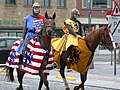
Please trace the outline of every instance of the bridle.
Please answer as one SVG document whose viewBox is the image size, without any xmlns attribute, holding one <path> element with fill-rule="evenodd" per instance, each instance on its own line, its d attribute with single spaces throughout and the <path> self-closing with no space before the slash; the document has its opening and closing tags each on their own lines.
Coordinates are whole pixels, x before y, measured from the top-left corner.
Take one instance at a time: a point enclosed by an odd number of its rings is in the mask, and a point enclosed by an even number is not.
<svg viewBox="0 0 120 90">
<path fill-rule="evenodd" d="M 44 29 L 47 35 L 51 37 L 55 30 L 55 20 L 54 20 L 51 18 L 46 18 L 44 21 Z M 48 22 L 51 22 L 49 23 L 47 23 L 47 22 L 48 19 Z"/>
<path fill-rule="evenodd" d="M 109 49 L 110 48 L 114 47 L 112 45 L 111 47 L 111 42 L 114 46 L 114 43 L 113 38 L 111 32 L 109 32 L 109 34 L 105 34 L 104 28 L 102 29 L 101 40 L 100 39 L 101 43 L 99 43 Z M 111 39 L 109 42 L 106 37 L 108 35 L 109 35 L 109 36 Z"/>
</svg>

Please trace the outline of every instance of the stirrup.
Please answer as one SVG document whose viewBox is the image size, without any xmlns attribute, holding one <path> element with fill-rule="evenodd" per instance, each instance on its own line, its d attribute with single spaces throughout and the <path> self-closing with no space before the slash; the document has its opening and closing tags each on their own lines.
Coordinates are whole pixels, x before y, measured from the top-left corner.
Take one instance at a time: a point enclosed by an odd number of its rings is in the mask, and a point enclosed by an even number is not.
<svg viewBox="0 0 120 90">
<path fill-rule="evenodd" d="M 18 66 L 19 70 L 22 71 L 22 64 L 21 64 L 19 65 Z"/>
<path fill-rule="evenodd" d="M 53 62 L 52 65 L 52 69 L 57 69 L 58 68 L 58 64 L 55 62 Z"/>
</svg>

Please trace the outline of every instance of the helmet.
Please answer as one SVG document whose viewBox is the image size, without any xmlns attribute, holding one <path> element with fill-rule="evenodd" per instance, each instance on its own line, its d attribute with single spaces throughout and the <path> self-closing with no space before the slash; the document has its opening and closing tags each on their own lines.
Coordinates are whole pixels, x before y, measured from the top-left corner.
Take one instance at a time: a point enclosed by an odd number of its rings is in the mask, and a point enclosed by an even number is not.
<svg viewBox="0 0 120 90">
<path fill-rule="evenodd" d="M 35 2 L 32 7 L 39 7 L 40 9 L 40 4 L 36 2 Z"/>
<path fill-rule="evenodd" d="M 36 13 L 34 10 L 34 7 L 40 8 L 40 4 L 36 2 L 35 2 L 32 7 L 33 9 L 32 13 L 33 11 L 33 16 L 38 17 L 39 13 L 40 13 L 40 9 L 39 8 L 39 12 Z"/>
<path fill-rule="evenodd" d="M 78 9 L 74 8 L 74 10 L 73 8 L 71 12 L 72 16 L 74 14 L 78 14 L 76 15 L 80 16 L 80 13 Z"/>
</svg>

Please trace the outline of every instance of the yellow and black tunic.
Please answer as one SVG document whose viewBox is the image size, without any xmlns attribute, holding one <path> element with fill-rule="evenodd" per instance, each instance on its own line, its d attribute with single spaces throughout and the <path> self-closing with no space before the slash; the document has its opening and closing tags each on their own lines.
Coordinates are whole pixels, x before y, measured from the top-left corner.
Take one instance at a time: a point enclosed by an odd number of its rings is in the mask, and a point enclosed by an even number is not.
<svg viewBox="0 0 120 90">
<path fill-rule="evenodd" d="M 88 62 L 90 61 L 92 54 L 92 53 L 88 48 L 86 45 L 86 44 L 85 40 L 81 39 L 78 39 L 78 37 L 74 36 L 71 34 L 69 34 L 69 31 L 67 27 L 66 26 L 66 25 L 63 27 L 63 30 L 66 34 L 63 35 L 62 38 L 58 38 L 52 39 L 52 46 L 54 50 L 56 50 L 54 53 L 54 62 L 56 62 L 59 66 L 60 64 L 60 54 L 61 50 L 64 51 L 66 51 L 67 50 L 69 46 L 74 45 L 72 46 L 76 46 L 78 47 L 73 47 L 73 49 L 75 49 L 80 52 L 79 56 L 78 57 L 78 63 L 73 63 L 75 64 L 71 63 L 67 63 L 69 64 L 69 68 L 74 70 L 83 74 L 85 74 L 85 72 L 87 72 L 89 68 Z M 76 27 L 75 22 L 69 19 L 68 19 L 64 22 L 69 25 L 71 25 L 71 26 L 74 31 L 74 32 L 78 32 Z M 62 49 L 63 46 L 66 39 L 67 39 L 66 43 L 63 50 Z"/>
<path fill-rule="evenodd" d="M 52 39 L 52 43 L 53 49 L 57 51 L 61 51 L 61 49 L 65 41 L 66 41 L 66 43 L 64 47 L 63 51 L 66 51 L 67 50 L 69 46 L 73 45 L 74 46 L 78 46 L 78 37 L 74 36 L 71 34 L 69 34 L 69 31 L 67 27 L 65 26 L 68 25 L 70 25 L 71 26 L 73 31 L 76 32 L 78 32 L 78 29 L 75 22 L 73 20 L 69 19 L 68 18 L 65 22 L 66 25 L 63 26 L 62 30 L 63 30 L 65 34 L 61 37 L 63 38 L 58 38 Z M 66 40 L 67 38 L 67 42 Z"/>
</svg>

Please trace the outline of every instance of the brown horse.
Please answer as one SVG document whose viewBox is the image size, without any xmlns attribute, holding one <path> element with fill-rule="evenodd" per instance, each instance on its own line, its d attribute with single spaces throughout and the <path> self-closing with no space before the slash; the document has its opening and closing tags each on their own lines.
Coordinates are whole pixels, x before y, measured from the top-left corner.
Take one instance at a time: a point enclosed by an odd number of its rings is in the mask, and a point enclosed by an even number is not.
<svg viewBox="0 0 120 90">
<path fill-rule="evenodd" d="M 60 73 L 63 79 L 66 89 L 67 90 L 69 90 L 70 89 L 64 73 L 65 67 L 65 66 L 69 64 L 70 67 L 68 68 L 73 69 L 76 71 L 80 73 L 81 83 L 79 86 L 75 86 L 74 89 L 75 90 L 79 90 L 81 87 L 81 90 L 85 90 L 84 85 L 85 82 L 87 78 L 87 72 L 90 64 L 91 64 L 94 54 L 95 50 L 100 43 L 100 42 L 108 48 L 106 49 L 112 50 L 113 50 L 113 49 L 115 45 L 113 42 L 112 36 L 110 32 L 110 28 L 108 26 L 104 26 L 86 35 L 86 37 L 85 37 L 83 41 L 83 39 L 79 39 L 79 46 L 77 47 L 72 46 L 72 51 L 69 51 L 69 48 L 67 51 L 63 51 L 61 55 L 59 54 L 58 56 L 60 55 Z M 72 52 L 72 60 L 70 63 L 70 61 L 68 62 L 67 58 Z M 55 51 L 54 56 L 58 55 L 57 54 L 57 51 Z M 84 59 L 87 58 L 84 62 L 83 58 Z M 59 62 L 56 59 L 57 63 Z M 82 49 L 83 47 L 83 51 Z M 88 54 L 89 53 L 91 54 Z M 54 59 L 55 61 L 55 58 Z"/>
<path fill-rule="evenodd" d="M 39 44 L 41 41 L 42 45 L 41 47 L 45 47 L 43 48 L 46 52 L 43 57 L 41 64 L 39 68 L 38 74 L 41 78 L 40 79 L 39 87 L 38 90 L 41 90 L 43 83 L 45 84 L 46 88 L 46 90 L 49 90 L 49 85 L 47 80 L 47 76 L 44 72 L 45 69 L 48 63 L 49 55 L 50 57 L 51 47 L 51 42 L 52 34 L 54 30 L 55 26 L 55 20 L 56 14 L 54 13 L 52 17 L 48 16 L 47 11 L 45 14 L 44 27 L 41 34 L 40 32 L 37 37 Z M 26 72 L 22 71 L 18 68 L 17 67 L 18 78 L 19 84 L 20 84 L 18 88 L 15 90 L 23 90 L 22 81 L 23 77 Z M 14 79 L 13 72 L 14 68 L 8 67 L 7 74 L 7 76 L 8 74 L 10 78 L 8 78 L 12 81 L 14 81 Z M 20 59 L 19 57 L 20 61 L 24 61 L 23 60 L 24 57 L 20 57 Z"/>
</svg>

